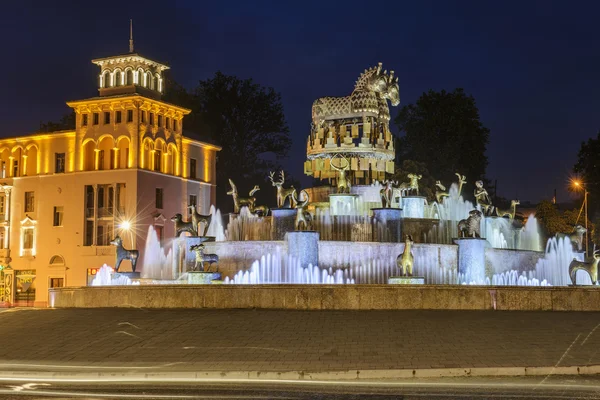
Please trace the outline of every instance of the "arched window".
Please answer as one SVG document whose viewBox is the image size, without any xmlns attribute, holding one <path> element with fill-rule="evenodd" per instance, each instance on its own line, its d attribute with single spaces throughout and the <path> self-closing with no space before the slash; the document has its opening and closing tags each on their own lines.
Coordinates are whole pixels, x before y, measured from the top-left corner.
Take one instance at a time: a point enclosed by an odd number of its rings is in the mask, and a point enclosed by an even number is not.
<svg viewBox="0 0 600 400">
<path fill-rule="evenodd" d="M 145 86 L 145 82 L 144 84 L 145 78 L 144 80 L 145 75 L 143 70 L 141 69 L 140 68 L 137 72 L 137 85 L 141 86 Z"/>
<path fill-rule="evenodd" d="M 50 260 L 49 265 L 63 265 L 65 264 L 64 259 L 62 256 L 58 255 L 53 255 Z"/>
<path fill-rule="evenodd" d="M 150 89 L 154 89 L 154 87 L 152 75 L 150 72 L 147 72 L 146 75 L 146 83 L 145 87 L 149 88 Z"/>
<path fill-rule="evenodd" d="M 122 74 L 121 70 L 117 69 L 118 70 L 115 70 L 113 74 L 114 78 L 113 86 L 117 87 L 122 85 Z"/>
<path fill-rule="evenodd" d="M 108 70 L 106 70 L 103 74 L 103 87 L 105 88 L 109 88 L 111 85 L 111 76 Z"/>
<path fill-rule="evenodd" d="M 125 77 L 125 85 L 131 85 L 134 83 L 133 78 L 133 71 L 130 69 L 129 68 L 126 72 Z"/>
</svg>

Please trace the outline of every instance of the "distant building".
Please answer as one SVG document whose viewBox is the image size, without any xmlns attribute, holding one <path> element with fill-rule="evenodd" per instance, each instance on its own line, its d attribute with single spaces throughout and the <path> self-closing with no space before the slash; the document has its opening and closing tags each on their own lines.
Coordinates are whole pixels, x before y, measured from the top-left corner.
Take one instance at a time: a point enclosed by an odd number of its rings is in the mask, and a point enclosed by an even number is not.
<svg viewBox="0 0 600 400">
<path fill-rule="evenodd" d="M 163 71 L 170 68 L 133 52 L 127 54 L 93 60 L 99 69 L 99 97 L 66 102 L 76 113 L 76 130 L 36 134 L 0 140 L 0 236 L 1 300 L 18 305 L 46 306 L 49 287 L 86 285 L 94 271 L 104 263 L 114 266 L 115 248 L 108 243 L 117 235 L 121 235 L 125 248 L 136 248 L 143 251 L 149 226 L 153 226 L 161 239 L 174 237 L 174 228 L 170 218 L 177 213 L 187 216 L 189 203 L 197 205 L 200 213 L 207 214 L 216 194 L 216 152 L 220 150 L 218 146 L 182 136 L 183 118 L 190 110 L 160 100 L 165 90 Z M 121 270 L 130 270 L 130 263 L 126 261 L 121 265 Z M 138 263 L 138 271 L 143 264 L 142 258 Z"/>
</svg>

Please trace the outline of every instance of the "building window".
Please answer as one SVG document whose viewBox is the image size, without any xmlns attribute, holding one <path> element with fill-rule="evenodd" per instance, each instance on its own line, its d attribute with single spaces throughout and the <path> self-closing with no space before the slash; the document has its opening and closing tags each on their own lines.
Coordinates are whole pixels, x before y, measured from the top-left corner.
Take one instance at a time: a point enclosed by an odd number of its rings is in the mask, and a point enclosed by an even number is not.
<svg viewBox="0 0 600 400">
<path fill-rule="evenodd" d="M 96 238 L 98 246 L 109 246 L 113 235 L 113 227 L 112 222 L 102 220 L 97 222 L 97 236 Z"/>
<path fill-rule="evenodd" d="M 98 154 L 98 170 L 103 170 L 105 169 L 104 162 L 104 150 L 100 150 L 96 153 Z"/>
<path fill-rule="evenodd" d="M 158 239 L 162 244 L 163 238 L 164 227 L 160 225 L 154 225 L 154 228 Z"/>
<path fill-rule="evenodd" d="M 168 117 L 167 116 L 165 122 L 165 126 L 168 130 L 169 129 L 171 128 L 170 123 L 170 118 Z"/>
<path fill-rule="evenodd" d="M 163 119 L 162 115 L 158 115 L 157 118 L 158 127 L 162 127 L 162 117 Z"/>
<path fill-rule="evenodd" d="M 104 124 L 110 124 L 110 112 L 104 112 Z"/>
<path fill-rule="evenodd" d="M 155 207 L 158 209 L 162 209 L 163 207 L 163 189 L 161 188 L 156 188 L 155 193 Z"/>
<path fill-rule="evenodd" d="M 64 173 L 65 171 L 65 153 L 55 153 L 55 173 Z"/>
<path fill-rule="evenodd" d="M 160 172 L 161 170 L 161 164 L 162 152 L 160 151 L 155 151 L 154 154 L 154 171 Z"/>
<path fill-rule="evenodd" d="M 28 227 L 23 229 L 23 250 L 29 250 L 33 249 L 34 235 L 34 228 L 32 227 Z"/>
<path fill-rule="evenodd" d="M 62 226 L 63 218 L 63 206 L 56 206 L 54 207 L 53 220 L 53 226 L 57 227 L 58 226 Z"/>
<path fill-rule="evenodd" d="M 173 131 L 176 131 L 177 129 L 177 122 L 174 118 L 173 120 Z"/>
<path fill-rule="evenodd" d="M 4 220 L 5 204 L 6 197 L 4 196 L 0 196 L 0 219 L 3 220 Z"/>
<path fill-rule="evenodd" d="M 197 205 L 197 196 L 195 195 L 189 195 L 188 210 L 188 217 L 191 216 L 191 210 L 189 206 L 194 206 L 195 209 Z"/>
<path fill-rule="evenodd" d="M 28 192 L 25 192 L 25 212 L 34 212 L 34 192 L 32 191 Z"/>
<path fill-rule="evenodd" d="M 115 169 L 119 168 L 118 149 L 114 148 L 110 150 L 110 169 Z"/>
<path fill-rule="evenodd" d="M 99 123 L 99 114 L 97 113 L 93 113 L 93 125 L 98 125 Z"/>
<path fill-rule="evenodd" d="M 120 111 L 116 111 L 115 118 L 117 124 L 121 123 L 122 116 L 122 112 Z"/>
<path fill-rule="evenodd" d="M 82 126 L 87 126 L 88 124 L 88 116 L 87 114 L 83 114 L 82 117 Z"/>
<path fill-rule="evenodd" d="M 141 121 L 142 123 L 146 123 L 146 111 L 141 111 Z"/>
<path fill-rule="evenodd" d="M 127 110 L 127 120 L 128 124 L 129 122 L 133 122 L 133 110 Z"/>
<path fill-rule="evenodd" d="M 85 226 L 84 246 L 89 246 L 93 245 L 93 230 L 94 222 L 89 220 L 87 220 Z"/>
<path fill-rule="evenodd" d="M 19 162 L 18 160 L 14 160 L 13 163 L 13 177 L 18 177 L 19 175 Z"/>
<path fill-rule="evenodd" d="M 154 113 L 150 112 L 149 115 L 149 123 L 150 125 L 154 125 Z"/>
<path fill-rule="evenodd" d="M 5 161 L 1 161 L 1 174 L 2 178 L 6 178 L 6 163 Z"/>
<path fill-rule="evenodd" d="M 197 175 L 196 159 L 190 159 L 190 179 L 196 179 Z"/>
<path fill-rule="evenodd" d="M 49 287 L 51 288 L 55 288 L 64 287 L 64 278 L 50 278 Z"/>
</svg>

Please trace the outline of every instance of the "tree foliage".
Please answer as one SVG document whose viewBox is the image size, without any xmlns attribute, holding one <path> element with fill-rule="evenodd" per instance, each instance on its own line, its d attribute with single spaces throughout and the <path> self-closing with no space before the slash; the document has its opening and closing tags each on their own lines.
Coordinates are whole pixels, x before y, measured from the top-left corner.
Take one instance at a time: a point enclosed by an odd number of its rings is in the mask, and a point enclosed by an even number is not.
<svg viewBox="0 0 600 400">
<path fill-rule="evenodd" d="M 74 110 L 71 113 L 63 115 L 63 116 L 58 122 L 50 121 L 43 123 L 41 123 L 38 132 L 49 132 L 65 130 L 74 130 L 76 122 L 76 115 Z"/>
<path fill-rule="evenodd" d="M 600 210 L 600 132 L 598 132 L 597 138 L 591 138 L 586 142 L 582 142 L 578 155 L 577 161 L 573 169 L 576 174 L 580 175 L 588 191 L 588 212 L 592 215 L 598 215 Z"/>
<path fill-rule="evenodd" d="M 562 211 L 557 208 L 555 204 L 547 200 L 543 200 L 536 208 L 535 217 L 540 223 L 546 234 L 550 237 L 558 233 L 570 233 L 573 231 L 573 227 L 578 224 L 585 226 L 585 217 L 578 208 Z M 588 228 L 590 237 L 596 244 L 595 237 L 596 235 L 595 224 L 588 220 Z"/>
<path fill-rule="evenodd" d="M 483 126 L 480 120 L 478 108 L 473 97 L 465 93 L 463 89 L 458 88 L 451 92 L 442 91 L 438 92 L 432 90 L 422 94 L 415 104 L 410 104 L 403 107 L 395 119 L 396 124 L 403 135 L 398 140 L 397 156 L 401 159 L 409 159 L 426 164 L 430 173 L 437 179 L 447 183 L 453 181 L 455 172 L 466 175 L 469 183 L 484 178 L 488 160 L 485 154 L 487 145 L 489 141 L 489 129 Z"/>
<path fill-rule="evenodd" d="M 268 172 L 277 168 L 279 160 L 287 154 L 292 143 L 285 118 L 280 94 L 272 88 L 267 88 L 255 83 L 250 79 L 242 79 L 217 72 L 213 78 L 199 81 L 198 86 L 191 92 L 173 82 L 170 83 L 171 90 L 164 99 L 191 109 L 193 113 L 185 118 L 185 127 L 213 140 L 223 148 L 218 154 L 217 173 L 217 203 L 220 208 L 230 208 L 231 200 L 225 193 L 229 188 L 228 177 L 234 181 L 241 196 L 246 196 L 249 190 L 257 183 L 261 186 L 263 196 L 271 193 L 263 183 L 267 180 Z"/>
</svg>

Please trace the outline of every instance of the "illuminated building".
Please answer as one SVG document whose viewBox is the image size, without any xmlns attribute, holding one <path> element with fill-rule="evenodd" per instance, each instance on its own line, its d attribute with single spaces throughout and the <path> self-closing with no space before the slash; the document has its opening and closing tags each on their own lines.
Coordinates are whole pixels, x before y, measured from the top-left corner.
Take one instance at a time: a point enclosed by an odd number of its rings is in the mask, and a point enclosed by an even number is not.
<svg viewBox="0 0 600 400">
<path fill-rule="evenodd" d="M 0 264 L 2 268 L 2 300 L 22 305 L 46 305 L 48 287 L 86 285 L 90 271 L 104 264 L 114 265 L 115 249 L 109 242 L 117 235 L 121 235 L 125 248 L 138 248 L 142 254 L 138 269 L 143 265 L 143 253 L 148 227 L 152 224 L 162 239 L 174 237 L 174 229 L 170 219 L 176 212 L 187 216 L 189 204 L 196 204 L 200 213 L 207 215 L 215 197 L 215 164 L 219 147 L 182 135 L 183 119 L 191 110 L 161 101 L 165 88 L 163 73 L 169 67 L 134 53 L 131 41 L 129 54 L 92 60 L 99 68 L 98 82 L 99 97 L 66 102 L 76 113 L 76 129 L 71 130 L 0 139 Z M 130 270 L 130 262 L 123 262 L 122 270 Z"/>
</svg>

